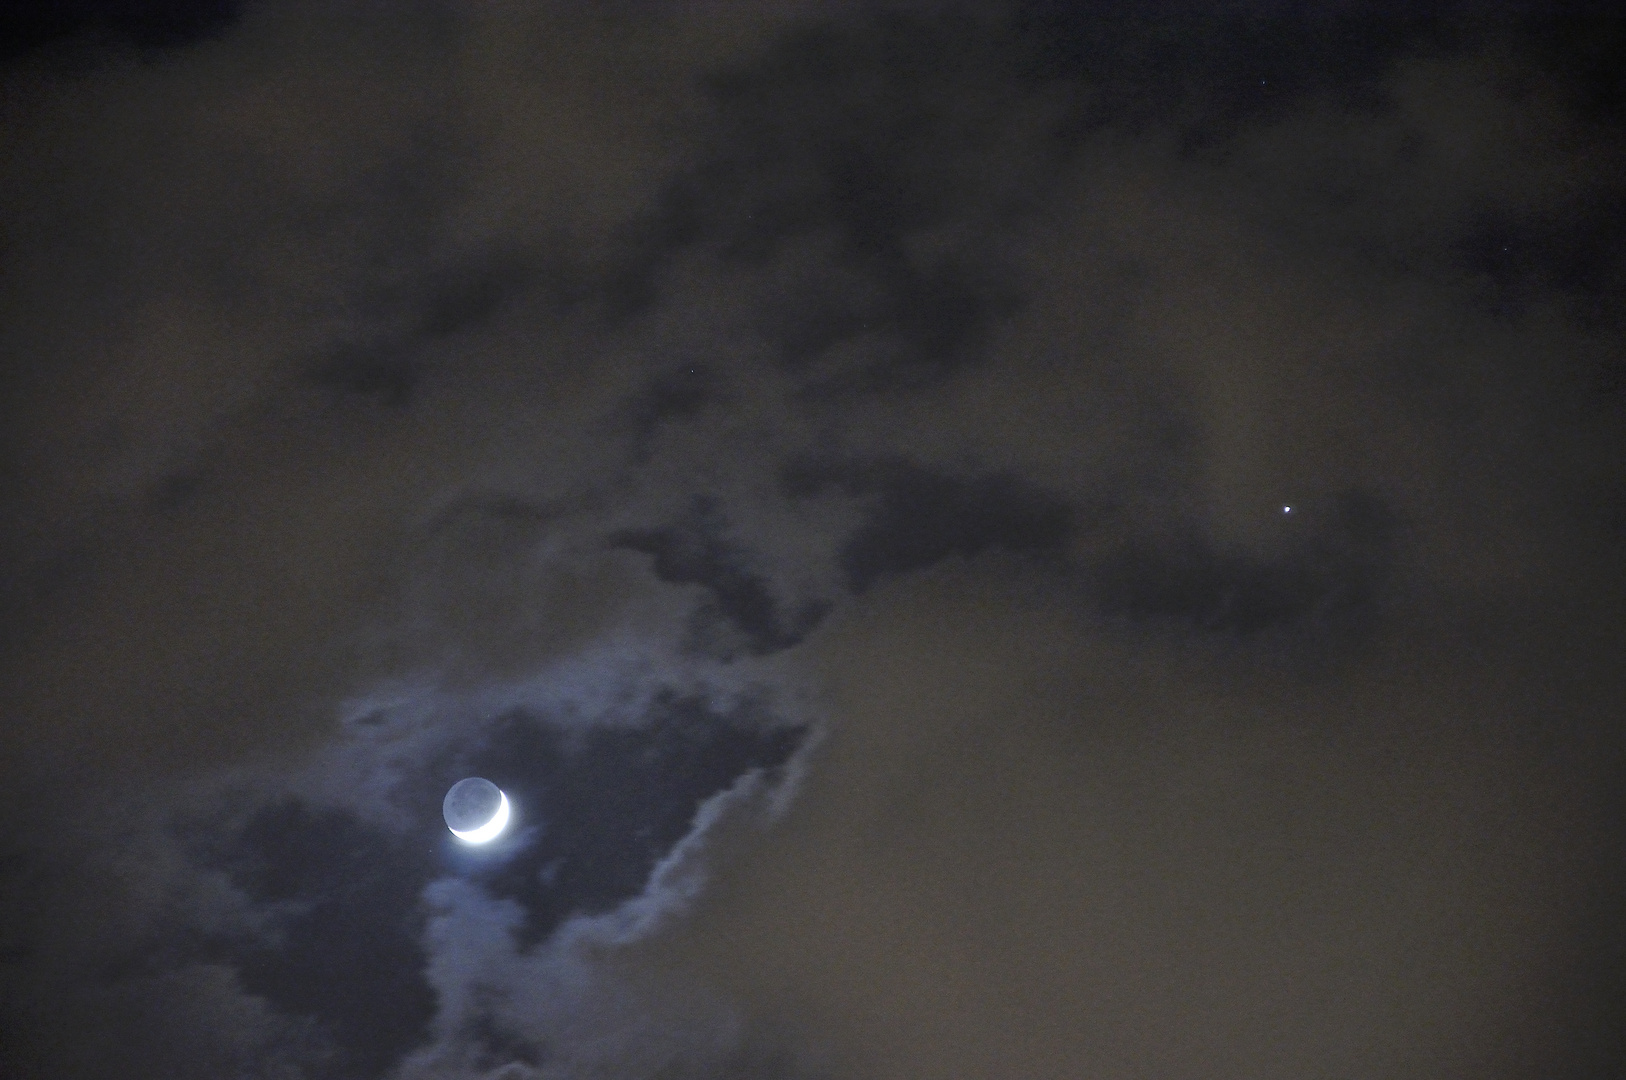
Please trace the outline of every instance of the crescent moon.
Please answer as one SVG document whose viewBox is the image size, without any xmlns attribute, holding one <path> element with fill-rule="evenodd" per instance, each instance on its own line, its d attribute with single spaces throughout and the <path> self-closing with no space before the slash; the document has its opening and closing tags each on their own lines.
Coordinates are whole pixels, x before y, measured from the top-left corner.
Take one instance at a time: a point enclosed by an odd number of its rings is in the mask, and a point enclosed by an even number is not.
<svg viewBox="0 0 1626 1080">
<path fill-rule="evenodd" d="M 510 818 L 510 806 L 505 793 L 500 792 L 501 800 L 499 806 L 489 821 L 475 829 L 461 831 L 454 829 L 450 830 L 458 839 L 471 844 L 483 844 L 493 839 L 504 830 Z"/>
</svg>

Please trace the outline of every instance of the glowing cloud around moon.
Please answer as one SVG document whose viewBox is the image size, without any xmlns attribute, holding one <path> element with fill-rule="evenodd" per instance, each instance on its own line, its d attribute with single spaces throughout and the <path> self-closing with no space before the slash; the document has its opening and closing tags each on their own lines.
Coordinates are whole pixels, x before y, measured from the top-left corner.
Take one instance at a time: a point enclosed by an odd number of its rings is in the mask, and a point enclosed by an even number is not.
<svg viewBox="0 0 1626 1080">
<path fill-rule="evenodd" d="M 482 778 L 472 777 L 459 782 L 448 792 L 442 809 L 449 829 L 460 840 L 469 844 L 482 844 L 490 841 L 502 832 L 510 820 L 511 808 L 505 794 L 492 783 Z"/>
</svg>

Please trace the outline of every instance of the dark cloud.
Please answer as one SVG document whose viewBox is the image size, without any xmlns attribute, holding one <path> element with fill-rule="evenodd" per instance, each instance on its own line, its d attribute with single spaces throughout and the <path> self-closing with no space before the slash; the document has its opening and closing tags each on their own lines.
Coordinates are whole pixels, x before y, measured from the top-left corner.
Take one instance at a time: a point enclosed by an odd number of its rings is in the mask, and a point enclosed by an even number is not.
<svg viewBox="0 0 1626 1080">
<path fill-rule="evenodd" d="M 705 86 L 717 118 L 710 151 L 697 168 L 670 184 L 658 213 L 638 226 L 638 247 L 656 264 L 675 251 L 701 243 L 746 273 L 784 267 L 788 286 L 759 327 L 787 364 L 806 371 L 811 384 L 823 391 L 871 390 L 937 379 L 982 355 L 992 325 L 1021 301 L 999 268 L 988 230 L 1034 197 L 1025 187 L 1043 166 L 1029 145 L 1012 146 L 1013 158 L 993 163 L 982 156 L 1001 136 L 997 111 L 1013 91 L 997 52 L 969 45 L 982 20 L 884 15 L 852 25 L 815 25 L 791 34 L 759 57 L 707 77 Z M 821 364 L 833 348 L 857 340 L 877 341 L 874 351 L 855 367 Z M 810 239 L 829 246 L 830 262 L 798 269 L 795 252 Z"/>
<path fill-rule="evenodd" d="M 799 612 L 783 613 L 770 581 L 749 568 L 750 553 L 725 538 L 726 524 L 712 498 L 697 495 L 683 521 L 662 529 L 621 531 L 610 536 L 611 545 L 652 555 L 655 575 L 664 582 L 703 585 L 713 597 L 710 606 L 696 613 L 701 620 L 709 621 L 713 614 L 733 627 L 742 638 L 747 652 L 760 656 L 794 646 L 822 618 L 826 605 L 806 603 Z"/>
<path fill-rule="evenodd" d="M 902 460 L 848 463 L 812 461 L 795 462 L 781 473 L 784 490 L 793 498 L 815 496 L 832 487 L 871 503 L 862 523 L 840 548 L 839 560 L 849 588 L 861 593 L 886 577 L 930 567 L 951 556 L 973 557 L 991 549 L 1055 559 L 1065 553 L 1074 528 L 1075 510 L 1059 495 L 1035 489 L 1019 477 L 995 475 L 965 478 L 939 473 Z"/>
</svg>

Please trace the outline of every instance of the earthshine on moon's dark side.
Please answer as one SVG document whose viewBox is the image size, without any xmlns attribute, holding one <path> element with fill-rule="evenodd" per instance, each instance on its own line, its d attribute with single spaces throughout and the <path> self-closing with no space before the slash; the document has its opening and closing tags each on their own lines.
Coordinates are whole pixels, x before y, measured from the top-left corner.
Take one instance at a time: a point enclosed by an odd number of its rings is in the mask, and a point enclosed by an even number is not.
<svg viewBox="0 0 1626 1080">
<path fill-rule="evenodd" d="M 450 830 L 460 839 L 469 843 L 483 843 L 494 838 L 507 824 L 509 809 L 506 797 L 497 786 L 488 780 L 477 777 L 469 777 L 460 781 L 449 790 L 443 803 L 443 815 Z"/>
</svg>

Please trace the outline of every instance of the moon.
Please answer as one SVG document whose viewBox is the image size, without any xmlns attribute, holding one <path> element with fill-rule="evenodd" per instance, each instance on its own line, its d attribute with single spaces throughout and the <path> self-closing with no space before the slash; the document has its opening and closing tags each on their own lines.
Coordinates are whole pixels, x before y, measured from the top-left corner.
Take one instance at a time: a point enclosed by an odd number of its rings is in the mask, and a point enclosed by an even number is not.
<svg viewBox="0 0 1626 1080">
<path fill-rule="evenodd" d="M 479 777 L 470 777 L 460 781 L 450 789 L 443 803 L 443 813 L 449 829 L 459 840 L 471 844 L 482 844 L 490 841 L 501 833 L 509 822 L 511 811 L 506 795 L 494 783 Z"/>
</svg>

